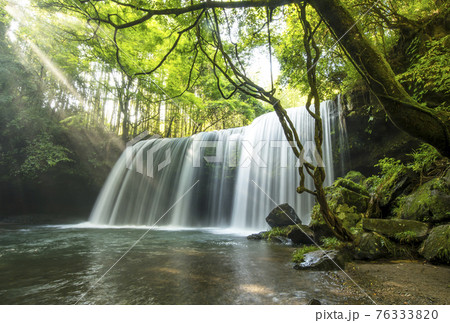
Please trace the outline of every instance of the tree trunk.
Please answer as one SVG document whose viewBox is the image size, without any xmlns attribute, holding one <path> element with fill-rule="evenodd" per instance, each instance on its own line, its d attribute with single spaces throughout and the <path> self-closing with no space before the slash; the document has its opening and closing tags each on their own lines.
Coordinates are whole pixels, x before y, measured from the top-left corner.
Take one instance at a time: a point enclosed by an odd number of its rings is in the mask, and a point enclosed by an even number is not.
<svg viewBox="0 0 450 323">
<path fill-rule="evenodd" d="M 396 79 L 392 69 L 383 56 L 362 33 L 351 15 L 340 0 L 307 0 L 325 21 L 337 39 L 340 39 L 339 43 L 357 69 L 367 82 L 371 90 L 379 100 L 391 121 L 401 130 L 434 146 L 443 156 L 450 157 L 450 137 L 449 126 L 450 120 L 448 112 L 438 112 L 422 106 L 412 99 Z"/>
</svg>

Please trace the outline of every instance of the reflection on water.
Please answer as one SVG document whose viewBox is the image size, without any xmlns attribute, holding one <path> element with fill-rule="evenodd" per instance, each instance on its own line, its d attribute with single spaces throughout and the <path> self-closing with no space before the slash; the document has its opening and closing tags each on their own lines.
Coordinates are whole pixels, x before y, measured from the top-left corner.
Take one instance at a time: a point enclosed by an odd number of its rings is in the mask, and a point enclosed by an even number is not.
<svg viewBox="0 0 450 323">
<path fill-rule="evenodd" d="M 327 304 L 354 303 L 358 300 L 341 299 L 336 288 L 325 273 L 294 271 L 288 261 L 292 248 L 258 241 L 248 241 L 245 237 L 211 231 L 163 231 L 151 231 L 81 300 L 79 304 L 305 304 L 313 297 Z M 101 229 L 77 227 L 36 227 L 0 228 L 0 304 L 74 304 L 120 257 L 145 231 L 131 228 L 111 229 Z"/>
</svg>

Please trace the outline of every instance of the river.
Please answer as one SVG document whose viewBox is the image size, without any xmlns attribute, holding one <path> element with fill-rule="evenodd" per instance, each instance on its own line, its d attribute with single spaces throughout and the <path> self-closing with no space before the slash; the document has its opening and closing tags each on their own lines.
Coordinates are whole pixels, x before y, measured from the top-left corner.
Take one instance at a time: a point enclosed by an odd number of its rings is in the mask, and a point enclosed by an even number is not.
<svg viewBox="0 0 450 323">
<path fill-rule="evenodd" d="M 126 227 L 95 227 L 89 224 L 73 225 L 31 226 L 0 226 L 0 304 L 305 304 L 312 298 L 318 299 L 324 304 L 335 304 L 358 303 L 357 300 L 345 299 L 339 296 L 339 287 L 326 272 L 296 271 L 289 262 L 293 247 L 275 244 L 260 241 L 248 241 L 244 235 L 213 228 L 198 230 L 155 229 Z M 142 236 L 141 240 L 124 256 L 125 252 Z"/>
</svg>

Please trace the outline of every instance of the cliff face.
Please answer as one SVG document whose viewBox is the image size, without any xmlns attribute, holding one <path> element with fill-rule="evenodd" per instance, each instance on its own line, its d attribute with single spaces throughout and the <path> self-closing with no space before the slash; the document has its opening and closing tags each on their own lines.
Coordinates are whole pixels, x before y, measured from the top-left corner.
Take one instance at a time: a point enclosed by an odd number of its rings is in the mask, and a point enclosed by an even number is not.
<svg viewBox="0 0 450 323">
<path fill-rule="evenodd" d="M 357 170 L 367 176 L 374 174 L 378 171 L 374 166 L 381 159 L 385 157 L 391 157 L 405 162 L 409 160 L 408 154 L 418 147 L 421 142 L 398 129 L 387 117 L 376 97 L 371 94 L 366 88 L 357 88 L 342 96 L 343 112 L 343 117 L 346 124 L 348 140 L 348 154 L 349 160 L 346 164 L 346 170 Z"/>
</svg>

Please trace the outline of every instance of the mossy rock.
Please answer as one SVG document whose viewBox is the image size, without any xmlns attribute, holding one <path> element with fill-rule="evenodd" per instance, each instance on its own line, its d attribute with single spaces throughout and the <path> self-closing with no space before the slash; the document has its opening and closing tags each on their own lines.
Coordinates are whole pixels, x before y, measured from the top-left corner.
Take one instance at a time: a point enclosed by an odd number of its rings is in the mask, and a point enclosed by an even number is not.
<svg viewBox="0 0 450 323">
<path fill-rule="evenodd" d="M 350 207 L 354 206 L 357 212 L 361 213 L 365 213 L 367 209 L 368 205 L 370 199 L 368 195 L 364 195 L 344 187 L 339 187 L 338 185 L 335 189 L 329 199 L 331 206 L 336 205 L 341 205 L 345 204 Z"/>
<path fill-rule="evenodd" d="M 381 258 L 387 257 L 391 255 L 391 251 L 392 243 L 385 237 L 376 233 L 372 233 L 366 232 L 357 236 L 354 241 L 353 248 L 353 254 L 356 259 L 365 260 L 373 260 Z"/>
<path fill-rule="evenodd" d="M 419 253 L 430 262 L 443 263 L 450 264 L 450 225 L 448 224 L 436 227 L 432 229 L 427 239 L 423 243 L 420 249 L 419 248 Z"/>
<path fill-rule="evenodd" d="M 341 187 L 345 188 L 349 190 L 365 196 L 369 196 L 369 192 L 367 190 L 363 185 L 353 182 L 353 181 L 346 178 L 340 178 L 334 182 L 333 186 L 337 187 Z"/>
<path fill-rule="evenodd" d="M 362 219 L 362 214 L 357 212 L 356 211 L 356 207 L 354 206 L 351 207 L 346 204 L 341 204 L 336 207 L 334 211 L 337 217 L 341 219 L 342 223 L 343 226 L 348 230 L 356 226 L 358 222 Z"/>
<path fill-rule="evenodd" d="M 405 239 L 410 236 L 411 241 L 420 241 L 425 239 L 428 233 L 429 228 L 428 225 L 422 222 L 410 220 L 390 219 L 372 219 L 366 218 L 362 220 L 362 228 L 367 231 L 373 231 L 383 235 L 387 237 L 392 238 L 399 240 Z"/>
<path fill-rule="evenodd" d="M 397 210 L 397 216 L 403 219 L 413 220 L 436 223 L 450 220 L 450 189 L 448 184 L 443 178 L 436 178 L 419 187 L 415 192 L 401 200 L 401 202 Z"/>
<path fill-rule="evenodd" d="M 357 171 L 349 171 L 344 178 L 351 181 L 362 186 L 366 178 L 364 175 Z"/>
<path fill-rule="evenodd" d="M 403 166 L 400 170 L 390 176 L 384 177 L 379 185 L 378 185 L 376 193 L 378 197 L 379 201 L 379 206 L 382 208 L 390 208 L 398 197 L 411 193 L 416 177 L 415 173 Z"/>
</svg>

